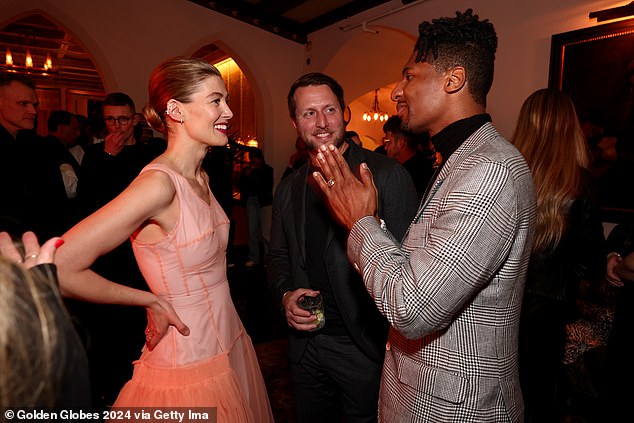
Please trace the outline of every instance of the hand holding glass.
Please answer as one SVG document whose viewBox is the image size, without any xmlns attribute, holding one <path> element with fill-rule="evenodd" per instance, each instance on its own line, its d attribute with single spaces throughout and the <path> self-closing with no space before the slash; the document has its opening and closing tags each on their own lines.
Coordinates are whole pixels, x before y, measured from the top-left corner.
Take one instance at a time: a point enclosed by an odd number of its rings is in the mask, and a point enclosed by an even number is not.
<svg viewBox="0 0 634 423">
<path fill-rule="evenodd" d="M 321 294 L 318 294 L 315 296 L 302 295 L 297 301 L 299 307 L 310 312 L 314 315 L 315 319 L 313 323 L 317 325 L 312 331 L 321 329 L 325 324 L 325 318 L 324 313 L 323 300 Z"/>
</svg>

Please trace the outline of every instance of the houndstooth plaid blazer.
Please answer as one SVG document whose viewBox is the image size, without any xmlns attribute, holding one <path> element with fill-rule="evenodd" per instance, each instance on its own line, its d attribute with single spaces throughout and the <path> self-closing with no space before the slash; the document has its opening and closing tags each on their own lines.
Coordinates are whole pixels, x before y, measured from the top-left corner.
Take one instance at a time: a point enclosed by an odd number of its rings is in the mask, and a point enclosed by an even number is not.
<svg viewBox="0 0 634 423">
<path fill-rule="evenodd" d="M 386 351 L 379 405 L 379 421 L 392 423 L 411 422 L 523 422 L 523 402 L 519 384 L 517 351 L 519 320 L 523 291 L 535 224 L 535 194 L 530 172 L 521 154 L 497 132 L 491 123 L 486 123 L 467 139 L 449 158 L 436 179 L 428 196 L 424 199 L 402 242 L 398 242 L 371 217 L 362 218 L 353 227 L 349 237 L 347 251 L 349 258 L 362 275 L 366 288 L 391 325 Z"/>
</svg>

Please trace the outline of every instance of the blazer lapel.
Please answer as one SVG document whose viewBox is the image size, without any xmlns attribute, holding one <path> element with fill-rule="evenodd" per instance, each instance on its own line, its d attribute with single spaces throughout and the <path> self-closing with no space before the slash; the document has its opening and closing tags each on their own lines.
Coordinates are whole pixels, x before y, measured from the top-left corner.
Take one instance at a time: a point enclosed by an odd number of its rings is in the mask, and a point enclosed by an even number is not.
<svg viewBox="0 0 634 423">
<path fill-rule="evenodd" d="M 305 238 L 306 232 L 305 228 L 306 218 L 306 200 L 305 200 L 307 181 L 309 170 L 309 165 L 305 165 L 298 170 L 292 182 L 291 197 L 293 212 L 293 216 L 296 216 L 295 227 L 297 244 L 301 255 L 302 263 L 305 263 L 306 257 L 306 251 Z"/>
</svg>

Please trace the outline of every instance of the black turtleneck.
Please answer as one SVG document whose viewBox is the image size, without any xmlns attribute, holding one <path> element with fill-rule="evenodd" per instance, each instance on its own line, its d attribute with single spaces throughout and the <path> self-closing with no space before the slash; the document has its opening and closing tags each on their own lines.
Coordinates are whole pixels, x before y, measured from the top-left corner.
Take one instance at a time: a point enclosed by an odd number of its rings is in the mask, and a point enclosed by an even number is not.
<svg viewBox="0 0 634 423">
<path fill-rule="evenodd" d="M 437 134 L 430 139 L 435 146 L 436 151 L 440 152 L 443 161 L 437 170 L 437 174 L 445 164 L 447 159 L 459 148 L 462 143 L 478 129 L 487 122 L 491 122 L 491 116 L 485 113 L 472 116 L 471 117 L 459 120 L 447 126 Z"/>
<path fill-rule="evenodd" d="M 426 198 L 437 176 L 448 159 L 460 146 L 464 141 L 483 125 L 488 122 L 491 122 L 491 116 L 485 113 L 476 115 L 454 122 L 446 127 L 437 134 L 431 138 L 433 144 L 436 151 L 440 153 L 442 159 L 441 163 L 437 168 L 434 174 L 430 179 L 425 193 L 423 198 Z"/>
</svg>

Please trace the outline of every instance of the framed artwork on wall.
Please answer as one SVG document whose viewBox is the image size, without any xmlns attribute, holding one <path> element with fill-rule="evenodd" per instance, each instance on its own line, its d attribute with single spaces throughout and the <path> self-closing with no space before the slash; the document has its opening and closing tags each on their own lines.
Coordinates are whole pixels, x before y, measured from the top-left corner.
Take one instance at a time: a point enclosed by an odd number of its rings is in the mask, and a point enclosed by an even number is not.
<svg viewBox="0 0 634 423">
<path fill-rule="evenodd" d="M 603 213 L 604 221 L 620 221 L 634 218 L 634 19 L 633 19 L 552 35 L 549 82 L 549 86 L 567 93 L 572 99 L 593 155 L 591 169 L 597 180 L 598 194 Z"/>
</svg>

